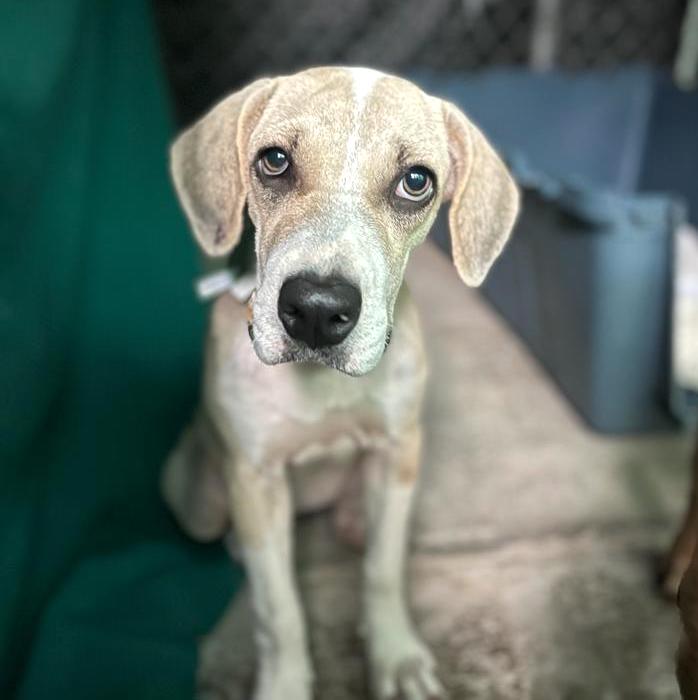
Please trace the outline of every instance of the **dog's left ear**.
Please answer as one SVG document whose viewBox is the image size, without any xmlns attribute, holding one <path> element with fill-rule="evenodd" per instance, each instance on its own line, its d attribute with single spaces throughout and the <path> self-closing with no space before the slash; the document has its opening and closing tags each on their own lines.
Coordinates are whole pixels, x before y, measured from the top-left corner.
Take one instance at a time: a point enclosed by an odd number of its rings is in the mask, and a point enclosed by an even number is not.
<svg viewBox="0 0 698 700">
<path fill-rule="evenodd" d="M 212 257 L 226 255 L 240 239 L 243 225 L 243 213 L 249 187 L 249 177 L 246 150 L 250 135 L 273 91 L 276 82 L 272 79 L 260 79 L 218 103 L 209 112 L 177 138 L 170 150 L 171 171 L 178 196 L 196 239 L 205 253 Z"/>
<path fill-rule="evenodd" d="M 503 248 L 510 234 L 519 209 L 519 194 L 515 183 L 504 163 L 479 130 L 451 103 L 443 102 L 443 114 L 447 132 L 449 156 L 449 173 L 446 184 L 445 199 L 450 199 L 449 222 L 454 263 L 461 278 L 468 286 L 478 286 Z"/>
</svg>

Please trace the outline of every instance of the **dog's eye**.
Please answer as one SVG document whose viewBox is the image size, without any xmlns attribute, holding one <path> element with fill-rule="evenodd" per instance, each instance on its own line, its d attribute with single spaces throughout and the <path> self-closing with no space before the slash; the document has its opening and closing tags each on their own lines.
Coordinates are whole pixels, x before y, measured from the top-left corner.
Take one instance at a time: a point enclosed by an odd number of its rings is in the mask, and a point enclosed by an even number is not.
<svg viewBox="0 0 698 700">
<path fill-rule="evenodd" d="M 424 201 L 430 197 L 433 191 L 433 179 L 429 172 L 426 168 L 416 166 L 409 169 L 407 173 L 403 176 L 396 187 L 395 194 L 399 197 L 415 202 L 420 202 Z"/>
<path fill-rule="evenodd" d="M 281 148 L 273 147 L 266 150 L 262 155 L 260 159 L 260 168 L 265 175 L 272 177 L 278 176 L 284 173 L 289 166 L 289 159 L 286 153 Z"/>
</svg>

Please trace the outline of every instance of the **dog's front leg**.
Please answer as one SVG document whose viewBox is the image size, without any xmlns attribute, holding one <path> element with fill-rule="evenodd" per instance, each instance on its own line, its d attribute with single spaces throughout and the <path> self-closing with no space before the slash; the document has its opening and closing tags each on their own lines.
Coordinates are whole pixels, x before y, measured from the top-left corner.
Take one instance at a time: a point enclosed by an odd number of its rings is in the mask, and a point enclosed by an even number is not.
<svg viewBox="0 0 698 700">
<path fill-rule="evenodd" d="M 228 469 L 231 510 L 251 589 L 256 622 L 256 639 L 258 651 L 258 669 L 254 700 L 309 700 L 312 695 L 312 675 L 303 616 L 294 578 L 292 547 L 293 518 L 286 472 L 282 464 L 260 467 L 239 460 Z"/>
<path fill-rule="evenodd" d="M 407 609 L 403 583 L 408 534 L 408 524 L 421 455 L 421 429 L 414 425 L 401 440 L 386 449 L 377 450 L 368 455 L 365 474 L 365 497 L 368 526 L 368 542 L 364 568 L 363 629 L 367 643 L 373 693 L 378 700 L 398 697 L 407 700 L 425 700 L 444 697 L 443 691 L 435 675 L 435 665 L 432 655 L 418 637 Z"/>
</svg>

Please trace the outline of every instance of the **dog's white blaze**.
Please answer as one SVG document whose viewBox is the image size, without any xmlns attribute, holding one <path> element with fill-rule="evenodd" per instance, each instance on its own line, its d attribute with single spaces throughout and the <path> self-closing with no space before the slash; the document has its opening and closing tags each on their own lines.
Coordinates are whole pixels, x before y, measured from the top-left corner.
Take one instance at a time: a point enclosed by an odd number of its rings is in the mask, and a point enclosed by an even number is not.
<svg viewBox="0 0 698 700">
<path fill-rule="evenodd" d="M 373 88 L 375 84 L 384 74 L 374 69 L 361 67 L 348 68 L 352 78 L 352 85 L 354 96 L 358 106 L 361 107 Z"/>
<path fill-rule="evenodd" d="M 352 77 L 352 91 L 354 104 L 352 129 L 347 138 L 345 161 L 341 179 L 342 189 L 347 193 L 355 192 L 358 179 L 359 133 L 362 116 L 366 102 L 376 83 L 384 75 L 378 71 L 367 68 L 356 67 L 347 69 Z"/>
</svg>

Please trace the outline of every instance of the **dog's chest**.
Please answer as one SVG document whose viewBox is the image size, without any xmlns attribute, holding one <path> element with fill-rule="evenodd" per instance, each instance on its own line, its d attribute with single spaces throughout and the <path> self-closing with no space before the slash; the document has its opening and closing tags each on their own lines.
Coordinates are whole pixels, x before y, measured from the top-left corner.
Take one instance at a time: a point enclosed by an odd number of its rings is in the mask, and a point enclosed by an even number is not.
<svg viewBox="0 0 698 700">
<path fill-rule="evenodd" d="M 394 431 L 401 420 L 401 414 L 419 401 L 418 381 L 419 377 L 396 377 L 390 356 L 372 374 L 362 377 L 351 377 L 325 367 L 292 363 L 274 366 L 263 365 L 255 356 L 242 359 L 238 355 L 238 361 L 221 371 L 212 385 L 216 406 L 224 415 L 220 416 L 234 433 L 237 445 L 255 462 L 281 461 L 291 463 L 302 461 L 310 454 L 334 450 L 337 444 L 350 441 L 358 448 L 376 444 Z M 239 349 L 245 354 L 249 352 L 244 342 Z"/>
<path fill-rule="evenodd" d="M 289 383 L 286 387 L 285 399 L 269 416 L 264 429 L 259 432 L 259 453 L 268 455 L 265 460 L 284 462 L 287 466 L 297 512 L 305 512 L 324 507 L 336 500 L 348 478 L 349 471 L 363 449 L 380 447 L 386 440 L 385 415 L 377 388 L 361 381 L 324 368 L 289 365 Z"/>
<path fill-rule="evenodd" d="M 208 407 L 219 426 L 243 454 L 255 464 L 272 461 L 295 462 L 305 454 L 332 448 L 347 437 L 357 446 L 369 446 L 387 437 L 398 436 L 405 425 L 412 421 L 420 403 L 424 378 L 424 366 L 418 334 L 408 332 L 408 324 L 396 323 L 392 343 L 379 364 L 372 372 L 357 378 L 320 365 L 292 363 L 269 366 L 260 361 L 247 337 L 245 323 L 236 306 L 223 307 L 222 323 L 215 325 L 212 341 L 209 345 L 205 383 Z"/>
</svg>

